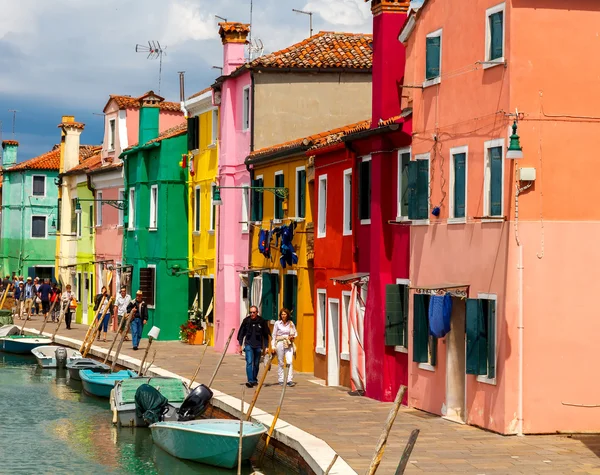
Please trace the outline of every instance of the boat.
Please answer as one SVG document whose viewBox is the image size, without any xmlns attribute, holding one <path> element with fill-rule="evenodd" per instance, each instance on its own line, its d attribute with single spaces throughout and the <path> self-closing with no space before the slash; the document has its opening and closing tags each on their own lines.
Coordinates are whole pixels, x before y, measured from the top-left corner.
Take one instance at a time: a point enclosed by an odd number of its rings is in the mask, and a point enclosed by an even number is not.
<svg viewBox="0 0 600 475">
<path fill-rule="evenodd" d="M 240 421 L 223 419 L 205 419 L 180 422 L 172 421 L 159 422 L 149 425 L 154 443 L 169 454 L 182 459 L 225 468 L 232 468 L 237 465 Z M 248 460 L 253 454 L 260 439 L 267 430 L 265 426 L 259 423 L 243 421 L 242 460 Z"/>
<path fill-rule="evenodd" d="M 134 377 L 136 378 L 125 379 L 116 383 L 110 397 L 111 407 L 112 411 L 117 413 L 119 425 L 123 426 L 138 427 L 147 427 L 148 423 L 141 417 L 136 414 L 136 395 L 138 388 L 144 384 L 150 385 L 154 388 L 164 397 L 168 400 L 165 412 L 162 416 L 162 420 L 177 420 L 178 411 L 184 401 L 190 393 L 189 387 L 178 378 L 172 377 Z"/>
<path fill-rule="evenodd" d="M 53 341 L 49 338 L 34 336 L 28 336 L 10 335 L 12 336 L 0 337 L 0 349 L 5 352 L 9 353 L 24 354 L 30 354 L 33 349 L 40 346 L 51 345 Z"/>
<path fill-rule="evenodd" d="M 98 373 L 88 369 L 89 370 L 80 370 L 80 374 L 83 390 L 87 393 L 95 396 L 108 398 L 115 384 L 115 382 L 134 377 L 137 375 L 134 371 L 128 370 L 124 370 L 113 373 Z"/>
<path fill-rule="evenodd" d="M 8 324 L 8 325 L 4 325 L 0 327 L 0 337 L 15 335 L 21 334 L 18 325 Z"/>
<path fill-rule="evenodd" d="M 82 356 L 80 352 L 76 350 L 55 345 L 50 345 L 46 346 L 41 346 L 34 348 L 31 352 L 36 358 L 39 366 L 43 368 L 55 368 L 60 367 L 64 368 L 69 364 L 82 358 Z"/>
<path fill-rule="evenodd" d="M 89 358 L 81 358 L 70 362 L 72 363 L 67 364 L 67 367 L 69 374 L 70 379 L 78 381 L 81 381 L 80 370 L 90 370 L 97 373 L 110 373 L 110 366 L 108 365 Z"/>
</svg>

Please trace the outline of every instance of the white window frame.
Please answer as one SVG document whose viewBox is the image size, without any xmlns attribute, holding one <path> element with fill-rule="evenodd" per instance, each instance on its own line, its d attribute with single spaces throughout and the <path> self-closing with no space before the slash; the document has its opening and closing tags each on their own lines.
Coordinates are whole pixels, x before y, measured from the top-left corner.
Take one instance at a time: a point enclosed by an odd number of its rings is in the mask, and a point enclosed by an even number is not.
<svg viewBox="0 0 600 475">
<path fill-rule="evenodd" d="M 495 346 L 494 344 L 495 351 L 494 360 L 495 358 L 496 375 L 497 377 L 498 365 L 498 305 L 497 294 L 483 293 L 477 293 L 477 299 L 488 300 L 493 300 L 495 303 L 496 314 L 495 323 L 495 329 L 494 333 L 495 339 Z M 492 378 L 488 378 L 487 375 L 477 375 L 477 381 L 483 383 L 492 385 L 496 386 L 496 377 Z"/>
<path fill-rule="evenodd" d="M 349 321 L 350 305 L 352 305 L 351 298 L 351 291 L 342 291 L 341 296 L 341 314 L 342 318 L 341 339 L 341 346 L 340 359 L 348 361 L 350 360 L 349 331 Z M 348 298 L 348 308 L 345 304 L 346 298 Z"/>
<path fill-rule="evenodd" d="M 211 143 L 208 148 L 212 148 L 216 147 L 218 140 L 218 133 L 219 123 L 218 108 L 213 108 L 211 112 Z"/>
<path fill-rule="evenodd" d="M 327 355 L 326 346 L 320 346 L 321 344 L 325 345 L 327 344 L 326 337 L 326 331 L 327 305 L 327 293 L 326 289 L 317 289 L 317 315 L 316 342 L 315 353 L 322 355 Z M 323 313 L 320 299 L 322 295 L 324 305 L 324 309 L 325 315 Z"/>
<path fill-rule="evenodd" d="M 31 223 L 30 235 L 31 239 L 46 239 L 48 235 L 48 217 L 44 215 L 31 215 Z M 42 237 L 34 237 L 33 234 L 33 218 L 44 218 L 44 236 Z"/>
<path fill-rule="evenodd" d="M 276 219 L 277 199 L 276 195 L 272 195 L 274 196 L 273 201 L 273 223 L 276 224 L 281 224 L 283 220 L 281 219 Z M 283 170 L 279 170 L 274 173 L 274 179 L 273 186 L 276 187 L 276 177 L 280 175 L 284 175 L 284 171 Z M 264 201 L 263 203 L 263 210 L 264 208 Z M 285 182 L 284 185 L 285 187 Z"/>
<path fill-rule="evenodd" d="M 135 230 L 135 187 L 130 187 L 128 195 L 128 230 Z"/>
<path fill-rule="evenodd" d="M 352 235 L 352 201 L 353 197 L 352 192 L 352 168 L 348 168 L 343 171 L 343 236 Z M 348 176 L 349 178 L 349 184 L 348 181 Z"/>
<path fill-rule="evenodd" d="M 395 352 L 404 353 L 408 354 L 408 348 L 402 345 L 395 345 L 394 348 Z M 405 285 L 409 287 L 410 288 L 410 279 L 398 278 L 396 280 L 396 284 L 399 285 Z M 408 313 L 405 317 L 405 321 L 407 322 L 407 331 L 409 331 L 408 328 Z"/>
<path fill-rule="evenodd" d="M 415 161 L 422 160 L 428 160 L 428 184 L 429 182 L 428 191 L 428 204 L 427 219 L 420 219 L 412 220 L 411 223 L 412 226 L 425 226 L 430 224 L 430 220 L 429 218 L 431 211 L 431 179 L 432 181 L 431 172 L 431 153 L 422 153 L 414 156 Z"/>
<path fill-rule="evenodd" d="M 359 199 L 357 208 L 358 216 L 360 216 L 360 183 L 361 179 L 360 174 L 360 168 L 359 170 L 359 174 L 357 190 L 358 195 Z M 371 219 L 369 218 L 367 219 L 360 219 L 360 225 L 371 225 Z M 371 155 L 366 155 L 368 156 L 361 157 L 361 163 L 366 162 L 371 162 L 372 158 Z M 371 163 L 370 174 L 370 183 L 369 185 L 372 192 L 372 165 Z M 370 212 L 369 215 L 370 217 Z"/>
<path fill-rule="evenodd" d="M 193 235 L 201 235 L 201 193 L 202 193 L 200 184 L 194 187 L 194 228 Z"/>
<path fill-rule="evenodd" d="M 322 238 L 326 237 L 327 225 L 327 189 L 328 181 L 327 174 L 319 175 L 318 186 L 318 219 L 317 238 Z M 324 195 L 323 197 L 322 185 L 321 185 L 323 181 L 324 185 Z"/>
<path fill-rule="evenodd" d="M 158 193 L 158 186 L 156 183 L 155 185 L 151 185 L 150 190 L 150 201 L 149 224 L 149 231 L 156 231 L 158 228 L 158 202 L 159 198 Z M 154 195 L 156 198 L 155 200 L 153 199 Z"/>
<path fill-rule="evenodd" d="M 449 211 L 448 224 L 465 224 L 468 210 L 468 162 L 469 164 L 468 146 L 461 146 L 459 147 L 450 148 L 450 161 L 449 184 Z M 455 217 L 454 201 L 455 195 L 455 172 L 454 155 L 465 153 L 465 217 Z"/>
<path fill-rule="evenodd" d="M 504 2 L 486 10 L 485 23 L 486 21 L 485 44 L 485 52 L 484 56 L 485 60 L 483 64 L 483 69 L 488 69 L 505 63 L 506 51 L 506 8 Z M 490 23 L 489 19 L 492 14 L 503 12 L 503 38 L 502 51 L 503 53 L 502 57 L 491 60 L 490 57 L 491 35 Z"/>
<path fill-rule="evenodd" d="M 250 101 L 251 103 L 250 94 L 250 86 L 245 86 L 242 90 L 242 131 L 248 131 L 250 128 L 250 107 L 251 109 Z"/>
<path fill-rule="evenodd" d="M 210 191 L 211 195 L 211 199 L 210 218 L 208 233 L 210 234 L 214 234 L 216 225 L 216 211 L 214 202 L 213 198 L 214 194 L 214 188 L 218 185 L 214 182 L 212 182 Z M 213 225 L 213 221 L 215 225 L 214 227 Z"/>
<path fill-rule="evenodd" d="M 45 175 L 41 175 L 37 174 L 36 175 L 32 175 L 32 181 L 31 196 L 37 198 L 45 198 L 47 195 L 47 180 Z M 34 195 L 34 179 L 37 178 L 43 178 L 44 187 L 44 191 L 42 195 Z"/>
<path fill-rule="evenodd" d="M 95 223 L 96 227 L 101 227 L 103 222 L 102 219 L 103 218 L 102 213 L 102 207 L 103 191 L 99 190 L 96 193 L 96 201 L 94 202 L 96 209 L 95 207 L 96 217 L 96 221 Z"/>
<path fill-rule="evenodd" d="M 108 152 L 112 152 L 115 151 L 116 143 L 116 119 L 112 118 L 113 119 L 109 119 L 108 136 Z"/>
<path fill-rule="evenodd" d="M 124 209 L 119 209 L 118 212 L 118 227 L 123 227 L 124 217 Z M 119 190 L 118 188 L 118 199 L 120 200 L 124 200 L 126 199 L 125 190 L 124 188 L 120 188 Z"/>
<path fill-rule="evenodd" d="M 299 216 L 299 206 L 300 190 L 298 176 L 299 171 L 306 171 L 306 166 L 299 166 L 301 167 L 296 167 L 295 172 L 295 217 L 298 219 L 305 220 Z M 306 189 L 305 191 L 305 216 L 306 214 Z"/>
<path fill-rule="evenodd" d="M 241 214 L 241 230 L 242 234 L 248 234 L 249 232 L 250 210 L 249 206 L 250 202 L 250 185 L 246 183 L 241 185 L 242 189 L 242 194 L 241 207 L 242 205 Z"/>
<path fill-rule="evenodd" d="M 501 189 L 502 193 L 501 210 L 501 214 L 498 216 L 504 216 L 505 206 L 504 199 L 505 201 L 505 139 L 494 139 L 484 142 L 484 185 L 483 208 L 484 212 L 483 215 L 487 217 L 491 216 L 490 190 L 491 182 L 491 164 L 489 152 L 489 149 L 497 147 L 502 147 L 502 182 Z M 487 219 L 483 218 L 481 222 L 498 222 L 498 219 Z"/>
<path fill-rule="evenodd" d="M 152 309 L 156 308 L 157 298 L 156 288 L 157 284 L 157 279 L 156 264 L 147 264 L 146 268 L 153 268 L 154 270 L 154 287 L 153 291 L 154 299 L 154 305 L 147 305 L 147 308 L 152 308 Z M 131 298 L 135 300 L 135 297 Z"/>
<path fill-rule="evenodd" d="M 441 82 L 442 70 L 443 46 L 443 29 L 439 29 L 426 35 L 426 38 L 440 37 L 440 51 L 439 72 L 439 76 L 435 78 L 427 80 L 426 77 L 427 72 L 426 59 L 426 42 L 425 45 L 425 67 L 424 74 L 425 78 L 422 87 L 425 88 L 442 83 Z"/>
<path fill-rule="evenodd" d="M 402 176 L 402 155 L 408 153 L 409 155 L 409 161 L 412 160 L 412 147 L 405 147 L 398 149 L 397 154 L 397 204 L 396 221 L 400 222 L 409 220 L 408 215 L 403 216 L 401 212 L 402 206 L 402 187 L 403 183 Z"/>
</svg>

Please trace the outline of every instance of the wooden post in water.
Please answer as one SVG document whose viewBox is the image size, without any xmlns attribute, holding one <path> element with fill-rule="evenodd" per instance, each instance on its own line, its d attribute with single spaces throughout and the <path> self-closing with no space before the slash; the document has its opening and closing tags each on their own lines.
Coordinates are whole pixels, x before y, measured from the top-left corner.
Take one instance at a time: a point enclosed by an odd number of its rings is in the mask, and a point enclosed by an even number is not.
<svg viewBox="0 0 600 475">
<path fill-rule="evenodd" d="M 208 347 L 208 343 L 206 343 L 205 346 L 204 350 L 202 353 L 202 355 L 199 363 L 193 376 L 190 381 L 189 386 L 190 390 L 192 389 L 192 385 L 194 382 L 198 374 L 200 367 L 202 363 L 203 359 Z"/>
<path fill-rule="evenodd" d="M 14 287 L 13 284 L 9 284 L 6 289 L 2 298 L 1 304 L 0 305 L 0 309 L 3 309 L 9 291 Z"/>
<path fill-rule="evenodd" d="M 146 349 L 142 360 L 140 364 L 140 367 L 138 372 L 138 376 L 142 376 L 143 374 L 144 364 L 147 358 L 149 351 L 154 339 L 159 337 L 158 336 L 161 330 L 157 327 L 152 327 L 149 333 L 148 334 L 148 345 Z"/>
<path fill-rule="evenodd" d="M 246 415 L 246 420 L 249 421 L 254 407 L 257 401 L 260 392 L 262 388 L 267 375 L 271 368 L 272 364 L 272 355 L 269 355 L 269 359 L 266 365 L 255 392 Z"/>
<path fill-rule="evenodd" d="M 96 313 L 94 330 L 90 338 L 87 343 L 87 346 L 83 353 L 83 357 L 86 357 L 90 350 L 99 332 L 101 332 L 102 324 L 105 315 L 102 315 L 102 319 L 98 319 L 98 313 Z M 108 303 L 108 309 L 110 309 L 111 304 L 113 300 L 113 297 L 111 297 Z M 98 312 L 102 311 L 102 304 L 99 308 Z"/>
<path fill-rule="evenodd" d="M 242 389 L 241 409 L 240 422 L 239 436 L 238 447 L 238 456 L 237 475 L 241 475 L 242 458 L 243 438 L 243 433 L 244 411 L 245 388 L 245 384 Z"/>
<path fill-rule="evenodd" d="M 338 458 L 338 454 L 335 454 L 335 455 L 331 462 L 324 473 L 324 475 L 328 475 L 335 464 Z"/>
<path fill-rule="evenodd" d="M 260 465 L 262 465 L 262 460 L 268 447 L 278 419 L 280 414 L 287 386 L 287 382 L 289 371 L 289 365 L 285 362 L 284 376 L 282 390 L 278 406 L 276 411 L 271 425 L 269 429 L 265 443 L 260 459 Z"/>
<path fill-rule="evenodd" d="M 226 353 L 234 332 L 236 328 L 232 328 L 222 354 L 213 374 L 207 386 L 210 388 L 212 385 L 216 377 L 218 371 L 224 359 Z"/>
<path fill-rule="evenodd" d="M 403 475 L 405 471 L 406 467 L 415 444 L 420 431 L 419 429 L 414 429 L 411 433 L 400 460 L 399 464 L 395 473 L 395 475 Z"/>
<path fill-rule="evenodd" d="M 125 314 L 120 323 L 119 326 L 117 333 L 115 335 L 103 362 L 105 365 L 112 351 L 116 341 L 118 337 L 123 335 L 122 334 L 123 328 L 126 323 L 128 318 L 128 314 Z"/>
<path fill-rule="evenodd" d="M 54 342 L 55 337 L 61 325 L 61 324 L 65 317 L 65 311 L 67 306 L 67 309 L 70 304 L 70 301 L 64 302 L 64 306 L 61 302 L 61 310 L 59 314 L 59 318 L 57 324 L 57 325 L 50 339 Z"/>
<path fill-rule="evenodd" d="M 44 322 L 39 332 L 40 337 L 41 336 L 46 326 L 49 315 L 51 315 L 52 312 L 58 299 L 52 303 L 52 304 L 44 320 Z"/>
<path fill-rule="evenodd" d="M 111 366 L 111 372 L 113 372 L 125 338 L 130 328 L 131 322 L 135 313 L 135 307 L 130 313 L 128 317 L 124 334 L 121 337 L 121 339 L 118 346 Z"/>
<path fill-rule="evenodd" d="M 95 334 L 95 329 L 97 326 L 97 320 L 98 314 L 102 311 L 102 307 L 106 297 L 104 294 L 93 320 L 88 327 L 86 334 L 79 350 L 80 353 L 84 353 L 85 347 L 86 347 L 91 333 L 94 332 Z"/>
</svg>

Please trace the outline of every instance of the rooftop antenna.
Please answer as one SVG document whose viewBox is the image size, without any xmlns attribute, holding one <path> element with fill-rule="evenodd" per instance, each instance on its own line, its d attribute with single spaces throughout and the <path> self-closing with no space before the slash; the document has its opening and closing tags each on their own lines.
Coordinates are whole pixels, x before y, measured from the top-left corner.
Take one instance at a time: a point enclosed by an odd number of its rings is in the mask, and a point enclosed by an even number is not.
<svg viewBox="0 0 600 475">
<path fill-rule="evenodd" d="M 8 112 L 12 112 L 13 113 L 12 126 L 12 137 L 14 140 L 15 136 L 15 129 L 16 119 L 16 115 L 19 111 L 17 110 L 9 109 Z"/>
<path fill-rule="evenodd" d="M 314 36 L 313 35 L 313 23 L 312 18 L 313 12 L 305 11 L 294 9 L 292 9 L 292 11 L 298 13 L 308 15 L 310 20 L 310 37 Z"/>
<path fill-rule="evenodd" d="M 262 40 L 258 39 L 255 39 L 251 44 L 250 43 L 248 48 L 249 50 L 249 56 L 251 61 L 255 56 L 254 54 L 256 53 L 256 57 L 259 57 L 263 55 L 264 50 L 264 46 Z"/>
<path fill-rule="evenodd" d="M 162 68 L 162 61 L 163 55 L 166 55 L 166 46 L 162 47 L 158 41 L 153 40 L 148 42 L 148 46 L 137 44 L 135 48 L 136 53 L 148 53 L 147 59 L 153 60 L 159 58 L 159 75 L 158 94 L 160 95 L 161 84 Z"/>
<path fill-rule="evenodd" d="M 217 69 L 221 71 L 221 73 L 222 75 L 223 67 L 216 66 L 212 66 L 212 69 Z"/>
<path fill-rule="evenodd" d="M 216 18 L 222 20 L 223 22 L 227 22 L 228 20 L 225 18 L 218 15 L 215 15 Z"/>
</svg>

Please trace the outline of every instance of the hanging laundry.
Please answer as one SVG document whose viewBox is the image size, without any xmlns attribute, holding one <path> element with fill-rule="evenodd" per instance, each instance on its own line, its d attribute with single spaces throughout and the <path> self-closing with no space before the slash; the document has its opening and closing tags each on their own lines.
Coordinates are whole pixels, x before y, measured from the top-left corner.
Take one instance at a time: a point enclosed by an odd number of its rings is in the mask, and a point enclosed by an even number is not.
<svg viewBox="0 0 600 475">
<path fill-rule="evenodd" d="M 450 320 L 452 309 L 452 299 L 451 295 L 446 293 L 444 296 L 431 296 L 429 304 L 429 320 L 430 334 L 437 338 L 443 338 L 450 330 Z"/>
<path fill-rule="evenodd" d="M 259 233 L 258 246 L 259 252 L 267 258 L 271 258 L 270 244 L 271 238 L 271 230 L 261 229 Z"/>
<path fill-rule="evenodd" d="M 289 226 L 285 225 L 274 229 L 273 232 L 276 236 L 281 237 L 281 244 L 280 249 L 281 253 L 280 260 L 281 266 L 285 269 L 287 265 L 292 266 L 298 262 L 298 257 L 293 246 L 292 242 L 294 234 L 294 230 L 297 226 L 297 222 L 292 222 Z"/>
</svg>

